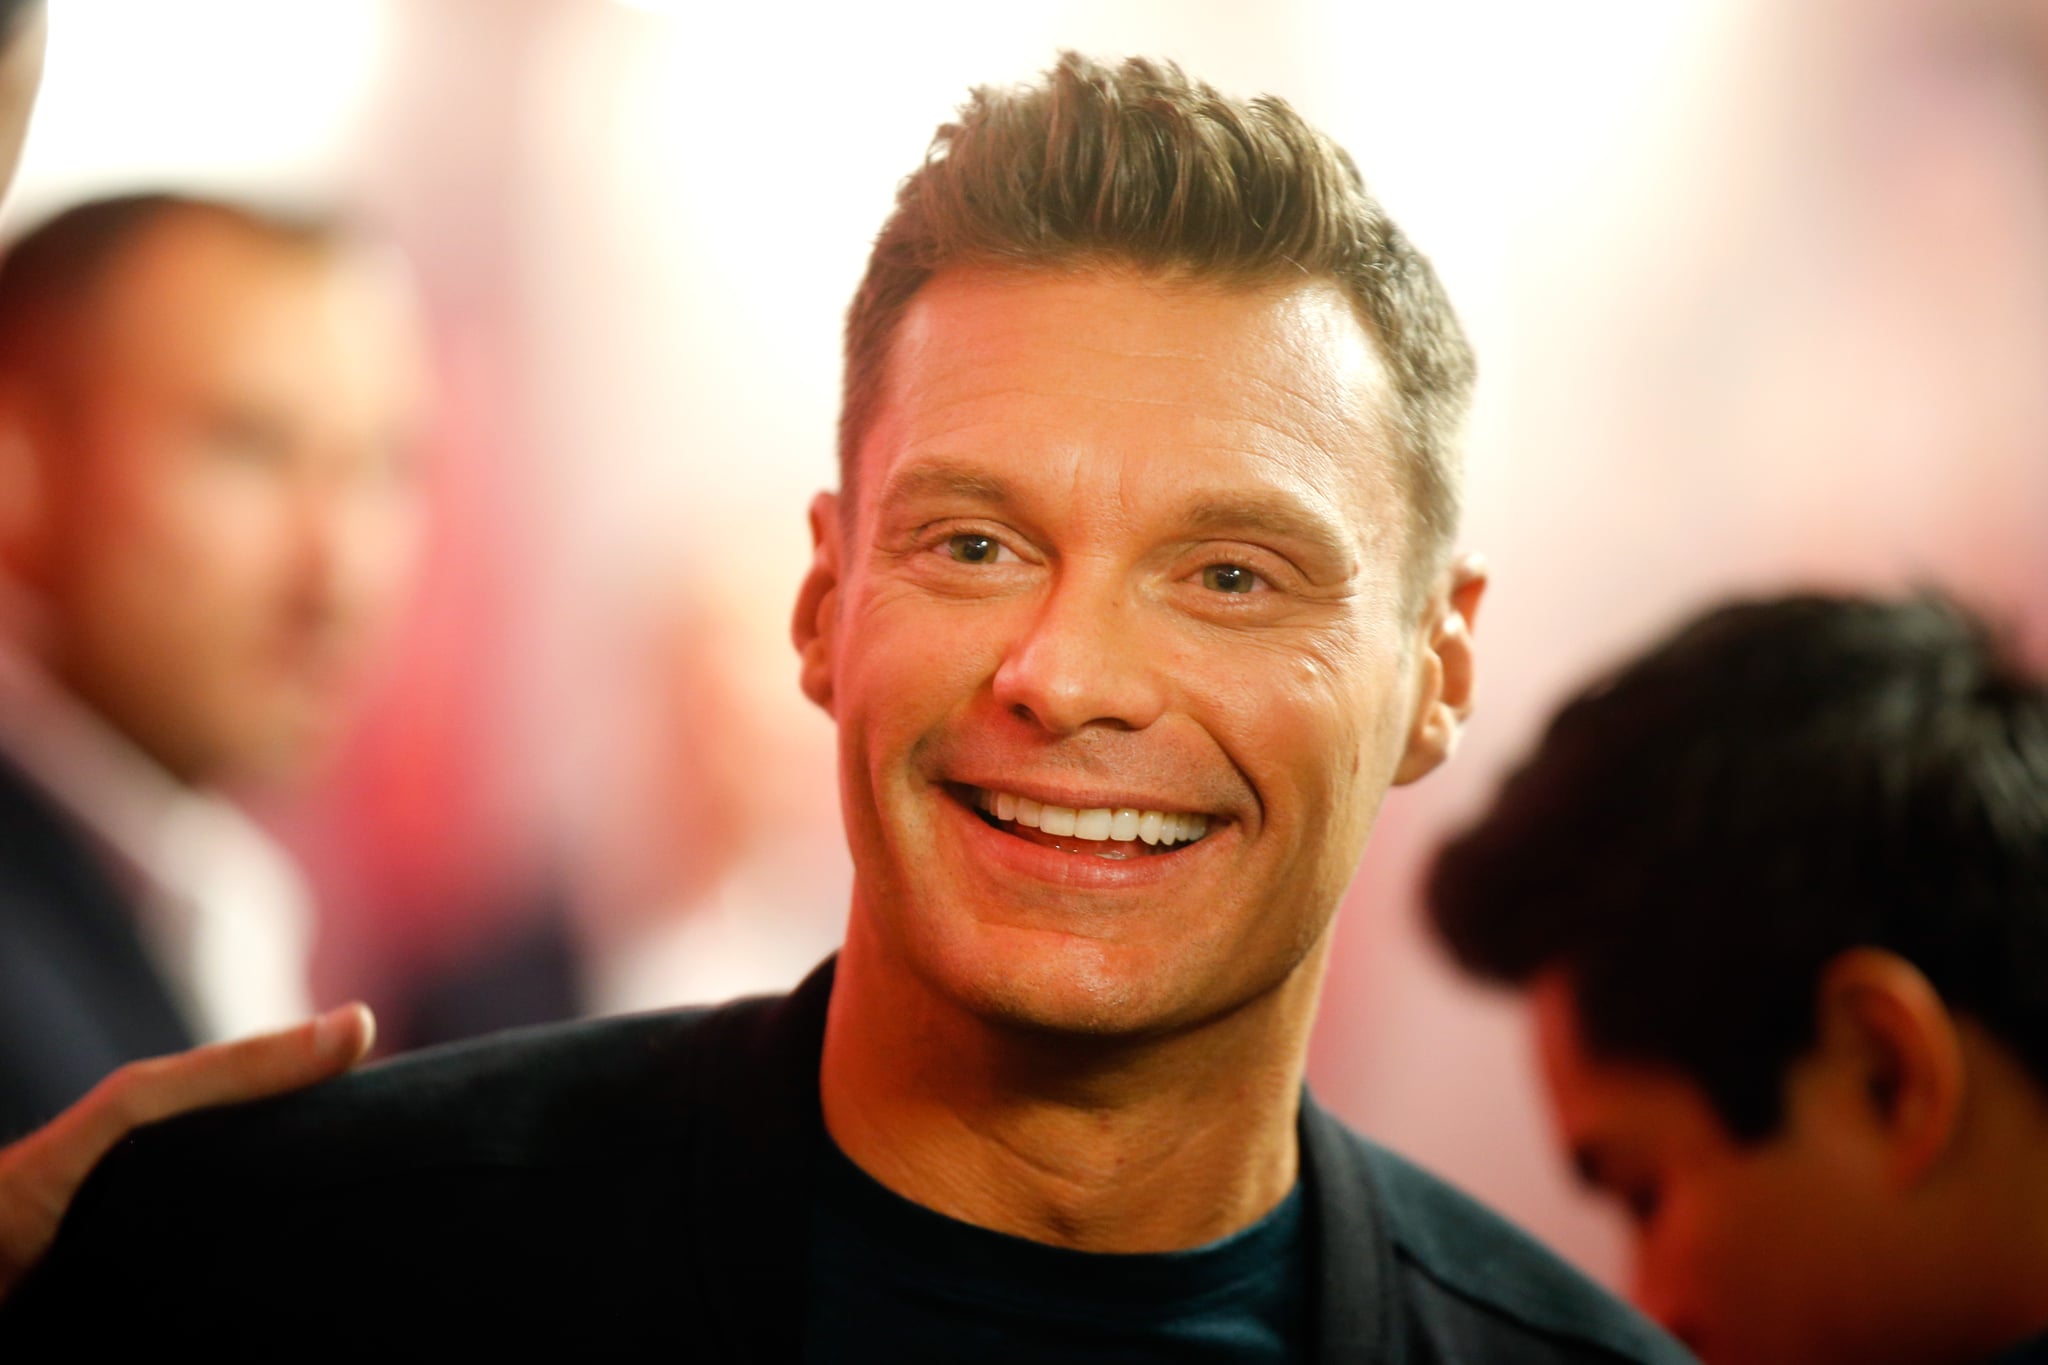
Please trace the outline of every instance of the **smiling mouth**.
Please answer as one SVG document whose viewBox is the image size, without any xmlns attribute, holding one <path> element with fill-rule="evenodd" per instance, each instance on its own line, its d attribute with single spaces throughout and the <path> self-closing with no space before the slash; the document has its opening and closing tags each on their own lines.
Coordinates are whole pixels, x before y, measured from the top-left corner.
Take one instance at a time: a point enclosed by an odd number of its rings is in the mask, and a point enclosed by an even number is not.
<svg viewBox="0 0 2048 1365">
<path fill-rule="evenodd" d="M 1030 798 L 992 789 L 965 787 L 955 789 L 991 828 L 1064 852 L 1110 859 L 1157 856 L 1204 838 L 1212 823 L 1205 814 L 1133 808 L 1072 808 L 1043 804 Z"/>
</svg>

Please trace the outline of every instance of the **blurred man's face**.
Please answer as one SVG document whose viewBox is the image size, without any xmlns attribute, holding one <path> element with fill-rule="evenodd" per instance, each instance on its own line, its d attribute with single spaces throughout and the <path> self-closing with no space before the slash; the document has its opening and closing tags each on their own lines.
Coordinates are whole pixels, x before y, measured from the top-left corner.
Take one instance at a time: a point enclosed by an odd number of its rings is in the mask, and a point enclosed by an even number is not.
<svg viewBox="0 0 2048 1365">
<path fill-rule="evenodd" d="M 1898 1223 L 1866 1151 L 1825 1116 L 1811 1079 L 1797 1065 L 1787 1084 L 1784 1126 L 1765 1140 L 1740 1143 L 1730 1134 L 1699 1085 L 1669 1066 L 1609 1059 L 1589 1051 L 1581 1037 L 1571 990 L 1562 975 L 1540 978 L 1532 995 L 1543 1071 L 1560 1136 L 1587 1184 L 1618 1202 L 1629 1214 L 1634 1248 L 1634 1294 L 1640 1305 L 1712 1365 L 1818 1365 L 1935 1359 L 1913 1335 L 1912 1293 L 1896 1281 Z"/>
<path fill-rule="evenodd" d="M 45 16 L 40 4 L 16 21 L 17 26 L 11 34 L 0 33 L 0 198 L 4 196 L 17 165 L 41 75 L 45 42 Z"/>
<path fill-rule="evenodd" d="M 857 871 L 852 937 L 954 1005 L 1031 1028 L 1121 1034 L 1189 1027 L 1296 982 L 1311 997 L 1328 923 L 1410 742 L 1421 698 L 1418 629 L 1402 593 L 1409 515 L 1382 441 L 1387 385 L 1376 351 L 1336 287 L 1316 282 L 1253 292 L 1111 274 L 1006 273 L 957 268 L 923 287 L 894 341 L 887 395 L 860 452 L 858 505 L 849 521 L 827 500 L 814 513 L 833 587 L 824 605 L 830 676 L 806 670 L 806 685 L 838 718 L 843 804 Z"/>
<path fill-rule="evenodd" d="M 191 215 L 162 220 L 116 261 L 34 428 L 44 483 L 36 578 L 49 603 L 51 663 L 64 682 L 173 773 L 193 782 L 282 777 L 301 766 L 328 738 L 410 572 L 420 507 L 410 459 L 419 356 L 398 290 L 366 261 Z"/>
</svg>

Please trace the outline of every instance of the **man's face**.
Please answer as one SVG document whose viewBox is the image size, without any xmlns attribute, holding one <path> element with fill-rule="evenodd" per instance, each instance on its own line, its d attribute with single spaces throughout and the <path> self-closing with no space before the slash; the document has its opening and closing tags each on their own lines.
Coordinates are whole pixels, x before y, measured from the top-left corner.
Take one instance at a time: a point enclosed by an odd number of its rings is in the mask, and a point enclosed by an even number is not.
<svg viewBox="0 0 2048 1365">
<path fill-rule="evenodd" d="M 1641 1306 L 1708 1361 L 1763 1365 L 1927 1359 L 1900 1323 L 1912 1321 L 1911 1294 L 1892 1274 L 1899 1221 L 1881 1194 L 1885 1182 L 1869 1160 L 1869 1149 L 1824 1116 L 1811 1079 L 1795 1065 L 1781 1131 L 1759 1142 L 1739 1142 L 1730 1134 L 1699 1085 L 1669 1066 L 1610 1059 L 1589 1051 L 1581 1036 L 1570 986 L 1561 974 L 1540 978 L 1533 993 L 1538 1044 L 1556 1125 L 1584 1180 L 1625 1207 L 1633 1227 L 1634 1295 Z"/>
<path fill-rule="evenodd" d="M 399 293 L 364 261 L 191 215 L 160 221 L 118 259 L 34 430 L 44 490 L 37 578 L 50 606 L 52 664 L 64 682 L 180 778 L 200 782 L 284 776 L 306 763 L 328 737 L 410 571 L 419 503 L 408 459 L 419 358 Z"/>
<path fill-rule="evenodd" d="M 982 1016 L 1049 1030 L 1120 1034 L 1192 1026 L 1296 981 L 1306 1009 L 1328 924 L 1389 784 L 1428 770 L 1416 718 L 1438 694 L 1423 626 L 1403 604 L 1408 515 L 1382 436 L 1387 387 L 1375 350 L 1336 287 L 1318 282 L 1252 291 L 1110 273 L 957 271 L 935 277 L 913 301 L 893 345 L 887 394 L 860 452 L 856 509 L 814 508 L 821 555 L 798 616 L 807 688 L 839 721 L 842 799 L 857 872 L 851 939 L 933 993 Z"/>
</svg>

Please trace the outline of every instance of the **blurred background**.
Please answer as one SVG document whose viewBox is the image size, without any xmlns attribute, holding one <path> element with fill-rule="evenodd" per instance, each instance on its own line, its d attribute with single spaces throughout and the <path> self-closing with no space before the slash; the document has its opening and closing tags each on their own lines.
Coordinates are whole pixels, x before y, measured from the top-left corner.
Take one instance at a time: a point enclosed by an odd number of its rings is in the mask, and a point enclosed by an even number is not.
<svg viewBox="0 0 2048 1365">
<path fill-rule="evenodd" d="M 1454 981 L 1418 926 L 1415 886 L 1429 848 L 1476 807 L 1566 690 L 1691 607 L 1738 590 L 1944 582 L 2048 651 L 2048 9 L 2022 0 L 1428 0 L 1099 0 L 992 7 L 893 0 L 815 9 L 591 0 L 54 0 L 47 84 L 6 229 L 86 195 L 145 185 L 348 205 L 390 232 L 412 259 L 427 304 L 439 398 L 428 465 L 434 509 L 423 589 L 362 725 L 317 782 L 262 812 L 309 871 L 321 909 L 316 995 L 370 998 L 401 1041 L 461 1030 L 510 997 L 632 1009 L 788 985 L 836 942 L 850 873 L 837 823 L 829 724 L 798 697 L 785 622 L 808 552 L 804 504 L 831 480 L 840 317 L 896 183 L 971 84 L 1027 78 L 1062 48 L 1171 57 L 1232 93 L 1280 92 L 1351 149 L 1378 195 L 1440 267 L 1481 357 L 1466 539 L 1490 558 L 1481 713 L 1456 764 L 1391 800 L 1346 910 L 1313 1055 L 1312 1083 L 1337 1113 L 1490 1200 L 1611 1284 L 1620 1272 L 1620 1231 L 1574 1193 L 1548 1142 L 1517 1007 Z"/>
</svg>

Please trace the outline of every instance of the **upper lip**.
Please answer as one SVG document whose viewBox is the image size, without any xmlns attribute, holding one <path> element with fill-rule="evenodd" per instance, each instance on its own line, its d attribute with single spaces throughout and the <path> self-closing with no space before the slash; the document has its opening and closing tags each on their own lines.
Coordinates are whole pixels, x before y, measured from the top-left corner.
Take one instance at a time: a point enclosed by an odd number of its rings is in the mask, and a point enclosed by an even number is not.
<svg viewBox="0 0 2048 1365">
<path fill-rule="evenodd" d="M 994 781 L 977 781 L 953 779 L 957 785 L 1004 793 L 1031 799 L 1041 804 L 1077 810 L 1098 809 L 1117 809 L 1156 810 L 1164 813 L 1199 814 L 1214 819 L 1226 818 L 1223 813 L 1193 806 L 1183 799 L 1146 795 L 1135 795 L 1126 790 L 1107 793 L 1100 789 L 1082 793 L 1074 788 L 1015 778 L 1005 778 Z"/>
</svg>

